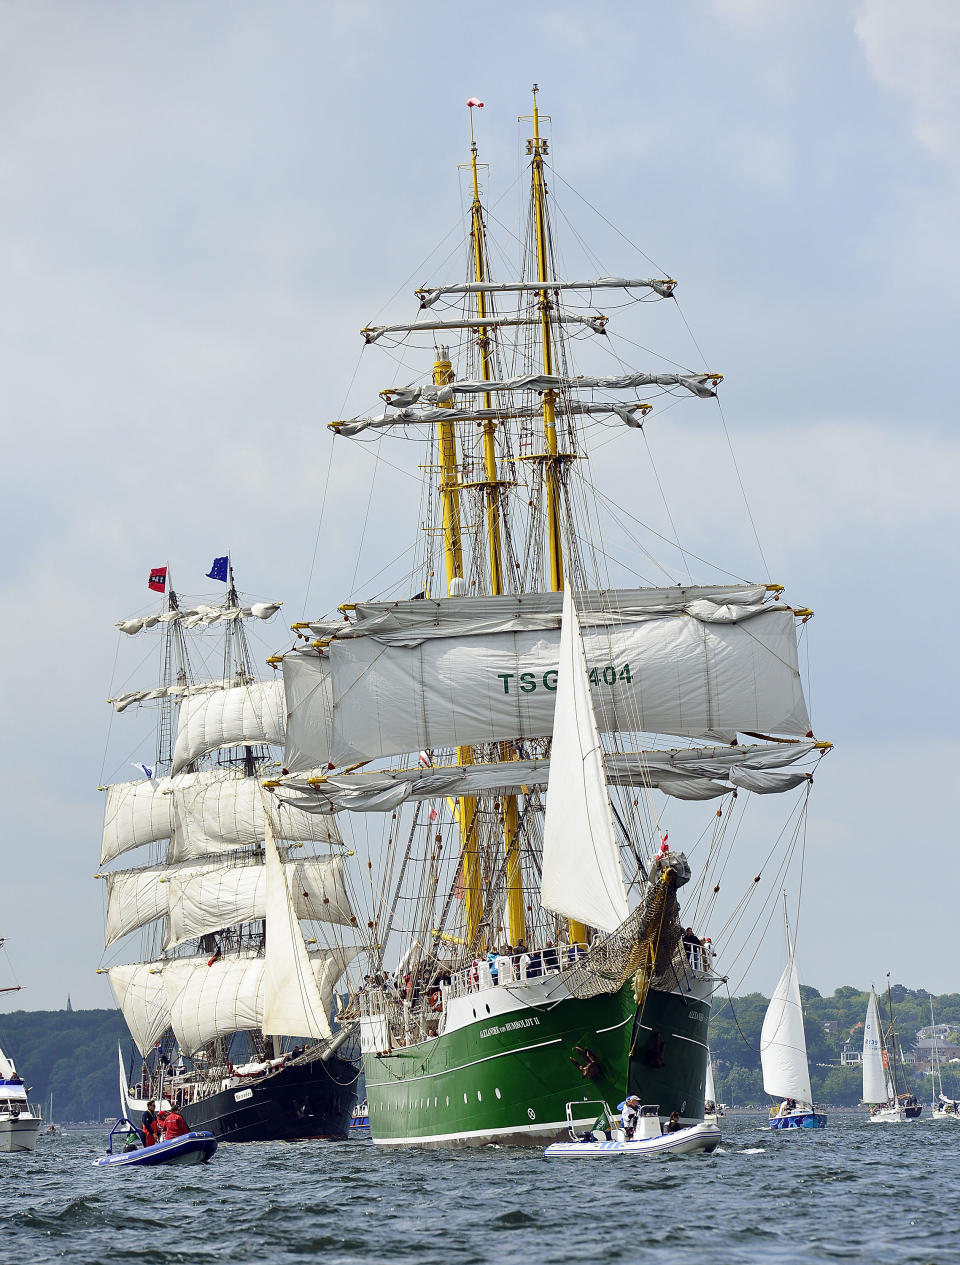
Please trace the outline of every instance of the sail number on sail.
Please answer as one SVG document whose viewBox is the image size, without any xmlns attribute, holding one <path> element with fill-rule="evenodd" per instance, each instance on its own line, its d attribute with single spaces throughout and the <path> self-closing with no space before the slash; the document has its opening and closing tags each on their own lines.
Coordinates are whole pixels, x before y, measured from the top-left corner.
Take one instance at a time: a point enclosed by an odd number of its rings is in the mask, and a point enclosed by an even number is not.
<svg viewBox="0 0 960 1265">
<path fill-rule="evenodd" d="M 512 673 L 497 673 L 497 678 L 503 682 L 503 693 L 510 694 L 514 688 L 512 682 L 516 681 L 520 693 L 531 693 L 541 688 L 551 691 L 556 691 L 558 674 L 556 669 L 550 669 L 538 677 L 536 672 Z M 602 683 L 612 687 L 619 680 L 630 684 L 633 680 L 630 665 L 625 663 L 621 668 L 611 663 L 601 668 L 595 667 L 590 670 L 588 677 L 590 684 L 595 686 Z"/>
</svg>

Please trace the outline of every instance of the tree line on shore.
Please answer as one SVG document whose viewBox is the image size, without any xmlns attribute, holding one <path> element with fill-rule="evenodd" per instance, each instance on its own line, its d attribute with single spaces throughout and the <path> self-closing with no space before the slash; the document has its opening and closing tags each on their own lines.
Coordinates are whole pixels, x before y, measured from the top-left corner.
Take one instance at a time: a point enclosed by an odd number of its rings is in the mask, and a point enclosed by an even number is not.
<svg viewBox="0 0 960 1265">
<path fill-rule="evenodd" d="M 47 1112 L 51 1092 L 56 1120 L 68 1122 L 100 1120 L 119 1111 L 117 1043 L 128 1059 L 132 1046 L 120 1010 L 105 1010 L 17 1011 L 0 1016 L 0 1047 L 13 1058 L 30 1088 L 33 1101 Z M 860 1066 L 840 1067 L 840 1056 L 845 1044 L 860 1049 L 868 993 L 847 985 L 824 998 L 815 988 L 801 986 L 814 1101 L 827 1105 L 854 1106 L 862 1096 Z M 769 1101 L 763 1093 L 759 1054 L 760 1031 L 768 1000 L 758 992 L 731 999 L 721 992 L 715 995 L 710 1023 L 710 1039 L 718 1097 L 731 1105 L 762 1104 Z M 899 1045 L 907 1052 L 913 1048 L 918 1030 L 930 1026 L 930 993 L 895 985 L 892 993 Z M 936 1021 L 953 1029 L 954 1043 L 960 1045 L 960 993 L 932 997 Z M 960 1064 L 943 1063 L 942 1072 L 944 1092 L 960 1098 Z M 930 1078 L 909 1066 L 905 1070 L 910 1089 L 929 1100 Z"/>
</svg>

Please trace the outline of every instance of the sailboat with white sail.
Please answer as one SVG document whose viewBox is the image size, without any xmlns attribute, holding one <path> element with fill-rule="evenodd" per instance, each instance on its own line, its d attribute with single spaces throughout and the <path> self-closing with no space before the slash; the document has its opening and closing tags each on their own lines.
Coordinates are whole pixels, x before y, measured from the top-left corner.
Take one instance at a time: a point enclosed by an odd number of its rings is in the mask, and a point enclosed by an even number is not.
<svg viewBox="0 0 960 1265">
<path fill-rule="evenodd" d="M 334 1031 L 331 1022 L 335 984 L 355 954 L 355 922 L 344 878 L 345 851 L 335 825 L 275 803 L 262 782 L 284 733 L 282 682 L 255 680 L 244 622 L 271 619 L 281 604 L 241 601 L 227 557 L 216 559 L 210 576 L 227 582 L 223 601 L 187 604 L 173 590 L 166 567 L 151 571 L 149 588 L 162 594 L 160 611 L 120 622 L 121 635 L 158 635 L 161 684 L 127 691 L 111 700 L 117 712 L 153 706 L 157 715 L 154 763 L 141 765 L 142 779 L 107 785 L 100 876 L 106 885 L 106 949 L 124 956 L 104 967 L 139 1054 L 120 1071 L 121 1113 L 136 1120 L 151 1099 L 160 1107 L 179 1106 L 190 1127 L 236 1141 L 347 1136 L 359 1067 L 339 1053 L 351 1030 Z M 130 869 L 115 866 L 128 852 L 150 848 L 148 862 Z M 223 674 L 203 676 L 195 664 L 214 661 Z"/>
<path fill-rule="evenodd" d="M 931 1118 L 935 1120 L 947 1120 L 956 1121 L 960 1120 L 960 1101 L 948 1097 L 943 1093 L 941 1052 L 940 1045 L 942 1029 L 935 1024 L 933 997 L 930 1001 L 931 1026 L 930 1031 L 933 1042 L 933 1065 L 930 1072 L 931 1078 Z"/>
<path fill-rule="evenodd" d="M 708 1048 L 705 1087 L 704 1118 L 705 1123 L 717 1124 L 724 1115 L 724 1107 L 717 1099 L 712 1058 L 711 1054 Z"/>
<path fill-rule="evenodd" d="M 814 1111 L 798 972 L 795 957 L 795 945 L 791 943 L 784 896 L 784 917 L 787 952 L 787 961 L 767 1009 L 761 1030 L 760 1051 L 764 1092 L 783 1101 L 771 1109 L 769 1125 L 772 1130 L 823 1129 L 826 1125 L 826 1115 Z"/>
<path fill-rule="evenodd" d="M 683 941 L 678 898 L 693 876 L 685 855 L 669 845 L 657 795 L 707 809 L 719 844 L 694 884 L 706 918 L 738 793 L 809 792 L 812 769 L 829 745 L 814 739 L 798 672 L 796 629 L 812 612 L 782 603 L 781 586 L 768 582 L 618 587 L 595 525 L 605 512 L 583 461 L 599 428 L 638 432 L 656 394 L 711 401 L 722 375 L 705 369 L 577 373 L 576 357 L 591 339 L 609 342 L 608 317 L 593 310 L 595 296 L 609 296 L 622 308 L 673 298 L 676 282 L 670 277 L 566 279 L 555 240 L 546 133 L 535 90 L 527 150 L 530 180 L 522 256 L 516 276 L 496 282 L 479 179 L 472 101 L 466 279 L 420 286 L 417 319 L 364 327 L 364 348 L 401 347 L 404 367 L 421 351 L 433 362 L 419 381 L 381 389 L 383 409 L 332 421 L 337 440 L 423 440 L 423 530 L 403 571 L 377 599 L 345 601 L 335 613 L 295 624 L 299 645 L 282 656 L 286 701 L 285 773 L 267 782 L 278 803 L 342 823 L 369 891 L 364 963 L 345 1014 L 358 1018 L 372 1137 L 379 1145 L 545 1144 L 566 1134 L 569 1102 L 618 1101 L 630 1092 L 684 1125 L 703 1120 L 710 998 L 719 982 L 709 945 Z M 572 1125 L 589 1124 L 583 1104 Z"/>
<path fill-rule="evenodd" d="M 871 987 L 864 1027 L 862 1072 L 863 1080 L 863 1100 L 870 1108 L 869 1121 L 876 1123 L 902 1123 L 918 1117 L 920 1113 L 919 1106 L 911 1095 L 899 1093 L 898 1061 L 896 1055 L 896 1037 L 892 1014 L 892 997 L 890 1001 L 891 1023 L 889 1034 L 892 1042 L 889 1047 L 882 1027 L 875 988 Z"/>
</svg>

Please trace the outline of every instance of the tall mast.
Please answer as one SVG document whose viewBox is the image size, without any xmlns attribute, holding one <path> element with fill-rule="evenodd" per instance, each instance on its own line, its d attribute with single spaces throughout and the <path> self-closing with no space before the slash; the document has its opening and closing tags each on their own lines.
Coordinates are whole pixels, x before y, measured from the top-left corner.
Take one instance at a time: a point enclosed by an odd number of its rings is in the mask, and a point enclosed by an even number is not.
<svg viewBox="0 0 960 1265">
<path fill-rule="evenodd" d="M 892 1059 L 893 1063 L 892 1069 L 894 1093 L 894 1102 L 898 1101 L 899 1087 L 897 1053 L 897 1044 L 890 978 L 891 973 L 887 972 L 888 996 L 888 1005 L 890 1017 L 890 1028 Z"/>
<path fill-rule="evenodd" d="M 521 862 L 518 837 L 519 815 L 516 795 L 504 795 L 501 800 L 503 817 L 504 845 L 506 854 L 505 875 L 507 933 L 511 946 L 526 940 L 526 927 Z M 504 591 L 501 510 L 500 503 L 501 484 L 498 478 L 495 442 L 496 422 L 491 419 L 484 421 L 482 434 L 490 583 L 491 594 L 500 596 Z M 471 239 L 475 282 L 482 283 L 489 281 L 486 254 L 486 238 L 478 175 L 478 150 L 474 135 L 473 114 L 474 105 L 469 104 L 471 139 L 471 167 L 473 198 L 471 208 Z M 491 337 L 488 328 L 481 325 L 477 336 L 482 381 L 494 379 Z M 488 316 L 488 295 L 479 289 L 476 295 L 477 318 L 483 320 Z M 510 742 L 501 743 L 501 760 L 516 759 L 516 750 Z M 492 408 L 491 392 L 483 392 L 483 408 Z"/>
<path fill-rule="evenodd" d="M 461 535 L 459 469 L 457 455 L 455 424 L 452 420 L 438 422 L 438 454 L 440 466 L 440 490 L 442 502 L 447 595 L 459 595 L 463 588 L 463 559 Z M 478 839 L 479 822 L 476 797 L 460 797 L 457 802 L 467 943 L 473 947 L 478 936 L 483 909 L 482 870 Z M 434 368 L 434 385 L 448 386 L 454 379 L 448 348 L 441 347 Z M 474 764 L 473 746 L 457 746 L 457 761 L 459 765 Z M 438 404 L 442 408 L 453 408 L 452 399 Z"/>
<path fill-rule="evenodd" d="M 563 457 L 559 454 L 556 430 L 556 393 L 551 389 L 544 392 L 542 398 L 545 444 L 546 450 L 541 459 L 547 506 L 547 536 L 551 591 L 558 592 L 564 589 L 564 575 L 560 519 L 559 467 Z M 538 86 L 533 84 L 533 136 L 526 144 L 531 158 L 531 174 L 538 282 L 549 281 L 548 268 L 546 189 L 543 167 L 543 157 L 548 148 L 547 139 L 540 136 L 540 121 L 537 100 Z M 542 364 L 543 374 L 548 375 L 555 373 L 550 315 L 551 305 L 548 291 L 545 287 L 539 291 Z M 567 920 L 570 944 L 586 941 L 586 925 L 574 920 Z"/>
</svg>

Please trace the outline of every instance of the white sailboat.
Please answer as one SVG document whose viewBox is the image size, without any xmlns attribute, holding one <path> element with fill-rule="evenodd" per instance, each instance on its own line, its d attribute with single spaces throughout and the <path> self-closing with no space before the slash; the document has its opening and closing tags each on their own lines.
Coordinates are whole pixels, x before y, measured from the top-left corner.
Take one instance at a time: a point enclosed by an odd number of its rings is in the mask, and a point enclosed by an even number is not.
<svg viewBox="0 0 960 1265">
<path fill-rule="evenodd" d="M 813 1110 L 813 1106 L 800 991 L 794 951 L 786 926 L 787 962 L 767 1009 L 761 1031 L 760 1050 L 764 1089 L 766 1093 L 782 1100 L 779 1106 L 771 1108 L 770 1128 L 778 1131 L 792 1129 L 823 1129 L 826 1124 L 826 1116 Z"/>
<path fill-rule="evenodd" d="M 863 1100 L 870 1108 L 870 1121 L 877 1123 L 904 1123 L 908 1118 L 906 1107 L 898 1101 L 895 1086 L 889 1075 L 876 994 L 872 987 L 865 1019 L 862 1068 L 863 1080 Z"/>
<path fill-rule="evenodd" d="M 940 1039 L 934 1017 L 933 1002 L 932 997 L 930 1001 L 931 1025 L 931 1032 L 934 1043 L 934 1066 L 931 1072 L 931 1119 L 960 1121 L 960 1101 L 946 1097 L 943 1092 L 940 1052 Z"/>
<path fill-rule="evenodd" d="M 717 1125 L 724 1113 L 723 1105 L 717 1101 L 713 1067 L 711 1054 L 708 1048 L 705 1085 L 704 1122 Z"/>
</svg>

